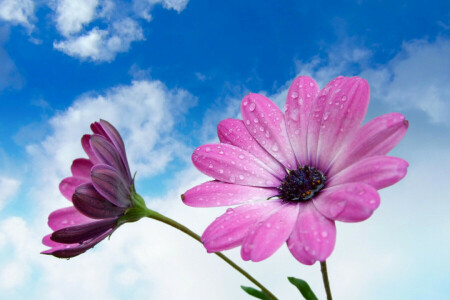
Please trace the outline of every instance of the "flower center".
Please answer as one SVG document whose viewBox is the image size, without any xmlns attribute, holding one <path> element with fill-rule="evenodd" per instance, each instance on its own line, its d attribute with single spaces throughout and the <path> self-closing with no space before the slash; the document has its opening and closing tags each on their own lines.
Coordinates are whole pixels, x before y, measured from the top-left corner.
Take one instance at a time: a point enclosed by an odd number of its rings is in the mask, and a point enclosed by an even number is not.
<svg viewBox="0 0 450 300">
<path fill-rule="evenodd" d="M 314 197 L 320 190 L 324 188 L 327 177 L 319 170 L 314 167 L 304 166 L 305 167 L 300 167 L 296 170 L 291 170 L 285 177 L 282 183 L 278 188 L 279 192 L 279 198 L 289 202 L 305 202 Z"/>
</svg>

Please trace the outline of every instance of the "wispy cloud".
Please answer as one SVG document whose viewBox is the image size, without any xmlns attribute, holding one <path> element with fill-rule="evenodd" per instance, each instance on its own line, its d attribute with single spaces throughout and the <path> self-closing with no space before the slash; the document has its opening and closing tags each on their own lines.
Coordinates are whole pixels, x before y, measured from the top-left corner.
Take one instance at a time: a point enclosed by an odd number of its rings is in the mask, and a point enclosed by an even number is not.
<svg viewBox="0 0 450 300">
<path fill-rule="evenodd" d="M 35 3 L 31 0 L 0 0 L 0 20 L 6 21 L 11 23 L 15 25 L 21 25 L 30 30 L 32 30 L 34 26 L 33 24 L 34 18 Z"/>
</svg>

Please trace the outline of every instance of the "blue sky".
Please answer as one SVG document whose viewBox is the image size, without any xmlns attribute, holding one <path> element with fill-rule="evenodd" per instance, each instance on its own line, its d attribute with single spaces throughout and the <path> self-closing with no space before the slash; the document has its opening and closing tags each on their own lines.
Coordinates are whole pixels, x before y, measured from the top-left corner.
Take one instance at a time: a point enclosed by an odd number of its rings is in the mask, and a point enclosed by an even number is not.
<svg viewBox="0 0 450 300">
<path fill-rule="evenodd" d="M 71 160 L 84 155 L 79 142 L 82 134 L 89 132 L 89 124 L 101 117 L 110 121 L 123 133 L 132 169 L 138 171 L 138 188 L 152 208 L 179 220 L 199 233 L 225 209 L 195 209 L 183 206 L 178 194 L 207 179 L 191 166 L 190 155 L 196 146 L 215 140 L 216 125 L 221 119 L 239 116 L 239 101 L 249 92 L 262 92 L 282 107 L 290 82 L 298 75 L 311 75 L 321 87 L 338 75 L 360 76 L 368 80 L 371 90 L 371 100 L 366 121 L 382 114 L 395 111 L 403 113 L 411 123 L 406 137 L 391 154 L 409 160 L 410 166 L 407 177 L 398 184 L 381 191 L 382 205 L 369 220 L 358 224 L 339 224 L 336 248 L 328 260 L 332 289 L 337 299 L 444 299 L 449 293 L 449 267 L 450 194 L 448 185 L 450 164 L 450 2 L 444 1 L 372 1 L 278 1 L 112 0 L 54 1 L 0 0 L 0 191 L 0 293 L 8 298 L 77 299 L 82 295 L 94 299 L 123 299 L 131 291 L 140 299 L 179 299 L 191 294 L 196 299 L 217 299 L 220 294 L 225 299 L 246 299 L 238 285 L 249 283 L 197 244 L 171 229 L 147 220 L 125 226 L 92 251 L 70 261 L 60 260 L 37 254 L 42 250 L 41 237 L 49 231 L 45 221 L 52 210 L 69 205 L 58 192 L 58 181 L 69 175 Z M 284 300 L 298 296 L 284 277 L 295 276 L 308 280 L 321 299 L 324 295 L 318 266 L 302 266 L 284 246 L 274 256 L 260 263 L 243 263 L 235 249 L 228 253 Z M 174 278 L 178 280 L 177 288 L 172 287 Z"/>
</svg>

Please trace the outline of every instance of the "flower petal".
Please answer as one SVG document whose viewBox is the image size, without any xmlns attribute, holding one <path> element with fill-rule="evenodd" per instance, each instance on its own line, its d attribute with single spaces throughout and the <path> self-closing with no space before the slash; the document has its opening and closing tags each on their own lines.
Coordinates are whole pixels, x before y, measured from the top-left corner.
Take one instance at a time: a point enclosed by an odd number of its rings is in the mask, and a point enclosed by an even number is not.
<svg viewBox="0 0 450 300">
<path fill-rule="evenodd" d="M 90 172 L 93 165 L 92 162 L 88 159 L 82 158 L 78 158 L 80 159 L 75 159 L 72 164 L 71 169 L 72 175 L 75 177 L 79 177 L 86 178 L 88 181 L 90 178 Z"/>
<path fill-rule="evenodd" d="M 90 143 L 93 150 L 100 163 L 106 164 L 116 169 L 124 180 L 128 178 L 128 173 L 120 155 L 117 149 L 105 138 L 99 135 L 92 135 L 90 139 Z"/>
<path fill-rule="evenodd" d="M 280 205 L 279 201 L 262 201 L 244 205 L 234 208 L 227 209 L 226 213 L 217 218 L 214 222 L 209 225 L 202 236 L 202 242 L 209 253 L 230 249 L 235 247 L 241 245 L 244 238 L 246 236 L 250 226 L 256 222 L 261 216 L 265 216 Z"/>
<path fill-rule="evenodd" d="M 91 183 L 87 183 L 82 185 L 77 188 L 73 196 L 73 203 L 77 210 L 89 217 L 95 219 L 99 219 L 112 218 L 117 217 L 121 215 L 125 212 L 126 208 L 116 206 L 102 196 L 97 191 Z"/>
<path fill-rule="evenodd" d="M 289 237 L 293 229 L 299 210 L 299 205 L 295 204 L 283 204 L 267 217 L 263 216 L 259 221 L 253 224 L 249 230 L 249 234 L 244 239 L 241 250 L 241 257 L 245 260 L 250 260 L 257 262 L 266 259 L 278 250 Z"/>
<path fill-rule="evenodd" d="M 278 194 L 278 189 L 264 188 L 232 184 L 216 181 L 209 181 L 192 188 L 184 193 L 182 197 L 184 204 L 195 207 L 205 207 L 226 206 L 230 206 L 254 200 L 264 200 Z"/>
<path fill-rule="evenodd" d="M 81 143 L 84 150 L 88 156 L 90 161 L 94 164 L 100 163 L 96 156 L 91 147 L 90 142 L 91 135 L 86 134 L 82 136 Z"/>
<path fill-rule="evenodd" d="M 71 201 L 72 201 L 72 197 L 74 193 L 76 188 L 82 184 L 86 183 L 90 181 L 89 178 L 81 177 L 75 177 L 71 176 L 73 177 L 68 177 L 62 180 L 60 184 L 59 185 L 59 189 L 63 196 L 67 199 Z"/>
<path fill-rule="evenodd" d="M 337 89 L 330 89 L 326 102 L 326 104 L 320 125 L 320 132 L 317 149 L 317 153 L 316 166 L 323 170 L 327 170 L 332 160 L 333 160 L 343 144 L 360 126 L 366 113 L 369 101 L 369 86 L 366 80 L 355 77 L 350 78 L 345 78 L 342 83 Z"/>
<path fill-rule="evenodd" d="M 130 188 L 124 181 L 117 171 L 113 167 L 106 165 L 95 165 L 92 169 L 91 173 L 91 177 L 92 183 L 99 194 L 100 194 L 110 202 L 120 207 L 129 207 L 131 203 Z"/>
<path fill-rule="evenodd" d="M 319 196 L 313 199 L 313 202 L 316 208 L 325 216 L 334 220 L 346 222 L 359 222 L 368 219 L 378 207 L 380 203 L 380 198 L 376 189 L 367 184 L 361 183 L 350 183 L 329 188 L 322 191 Z"/>
<path fill-rule="evenodd" d="M 194 164 L 199 170 L 205 174 L 223 182 L 234 183 L 244 185 L 267 187 L 277 187 L 281 183 L 279 179 L 270 173 L 267 166 L 250 153 L 232 145 L 224 144 L 208 144 L 200 147 L 195 150 L 192 156 L 192 160 Z"/>
<path fill-rule="evenodd" d="M 77 243 L 81 243 L 97 237 L 101 235 L 108 230 L 113 228 L 116 225 L 117 219 L 103 219 L 105 220 L 96 221 L 85 224 L 79 225 L 63 228 L 59 230 L 54 232 L 50 237 L 52 241 L 59 243 L 70 244 Z"/>
<path fill-rule="evenodd" d="M 321 127 L 326 107 L 326 105 L 346 79 L 345 77 L 339 76 L 327 84 L 326 87 L 321 90 L 312 104 L 310 116 L 308 125 L 307 140 L 308 164 L 316 166 L 317 154 L 318 154 L 317 150 Z M 328 116 L 325 117 L 327 120 Z"/>
<path fill-rule="evenodd" d="M 111 124 L 108 122 L 104 120 L 100 120 L 100 124 L 109 139 L 115 147 L 118 150 L 121 157 L 126 170 L 128 174 L 128 183 L 131 183 L 132 179 L 130 172 L 126 155 L 125 146 L 123 141 L 119 133 L 115 127 Z"/>
<path fill-rule="evenodd" d="M 54 231 L 70 226 L 83 224 L 88 223 L 93 221 L 92 219 L 82 214 L 74 207 L 70 206 L 65 208 L 59 209 L 54 211 L 49 215 L 48 222 L 49 227 Z"/>
<path fill-rule="evenodd" d="M 299 214 L 292 233 L 287 241 L 287 244 L 290 251 L 297 260 L 304 264 L 311 265 L 315 263 L 315 261 L 325 261 L 333 251 L 336 239 L 336 230 L 334 221 L 331 220 L 325 217 L 314 207 L 313 203 L 310 202 L 305 204 L 301 204 Z"/>
<path fill-rule="evenodd" d="M 390 113 L 378 117 L 372 120 L 360 128 L 339 154 L 329 171 L 329 175 L 335 174 L 344 168 L 366 157 L 377 155 L 385 155 L 399 143 L 406 133 L 409 123 L 401 113 Z"/>
<path fill-rule="evenodd" d="M 329 187 L 342 184 L 355 182 L 366 183 L 372 186 L 376 189 L 381 189 L 394 184 L 399 181 L 405 176 L 409 165 L 407 161 L 399 158 L 381 155 L 383 156 L 372 156 L 361 160 L 331 177 L 328 183 Z"/>
<path fill-rule="evenodd" d="M 298 161 L 302 166 L 309 164 L 307 149 L 307 138 L 308 124 L 309 122 L 311 109 L 313 102 L 316 98 L 319 91 L 319 88 L 316 82 L 311 78 L 307 76 L 299 76 L 294 80 L 289 89 L 286 101 L 286 112 L 285 116 L 287 132 L 294 152 Z"/>
<path fill-rule="evenodd" d="M 297 168 L 297 164 L 287 133 L 283 113 L 273 102 L 264 96 L 257 94 L 250 93 L 242 99 L 241 108 L 241 113 L 246 127 L 250 133 L 263 148 L 287 168 L 291 170 Z"/>
<path fill-rule="evenodd" d="M 273 172 L 273 174 L 282 179 L 286 175 L 286 171 L 283 165 L 282 165 L 271 155 L 263 148 L 258 143 L 252 136 L 248 131 L 244 124 L 243 120 L 231 119 L 227 119 L 220 122 L 218 126 L 218 136 L 221 143 L 225 143 L 233 145 L 247 151 L 252 154 L 268 166 Z"/>
<path fill-rule="evenodd" d="M 74 257 L 85 252 L 94 246 L 113 232 L 113 229 L 109 229 L 99 236 L 81 244 L 76 243 L 74 244 L 62 244 L 58 243 L 50 249 L 49 249 L 40 253 L 45 254 L 52 255 L 59 258 L 69 258 Z"/>
</svg>

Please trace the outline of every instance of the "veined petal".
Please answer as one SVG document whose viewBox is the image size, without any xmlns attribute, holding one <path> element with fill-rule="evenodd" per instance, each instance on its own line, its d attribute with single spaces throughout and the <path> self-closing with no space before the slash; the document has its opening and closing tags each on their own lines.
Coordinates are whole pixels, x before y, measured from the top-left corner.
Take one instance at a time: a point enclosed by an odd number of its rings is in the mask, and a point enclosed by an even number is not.
<svg viewBox="0 0 450 300">
<path fill-rule="evenodd" d="M 225 143 L 233 145 L 247 151 L 252 154 L 260 160 L 270 168 L 276 176 L 282 179 L 286 174 L 286 169 L 256 141 L 248 131 L 244 124 L 243 120 L 231 119 L 227 119 L 220 122 L 218 126 L 218 136 L 221 143 Z"/>
<path fill-rule="evenodd" d="M 131 203 L 130 188 L 124 181 L 118 172 L 113 167 L 106 165 L 100 164 L 102 165 L 95 165 L 92 169 L 91 173 L 91 177 L 92 183 L 96 190 L 100 194 L 110 202 L 120 207 L 129 207 Z"/>
<path fill-rule="evenodd" d="M 73 177 L 68 177 L 62 180 L 59 186 L 60 191 L 65 198 L 71 201 L 72 201 L 72 197 L 74 193 L 76 188 L 82 184 L 86 183 L 90 181 L 89 178 L 81 177 L 75 177 L 71 176 Z"/>
<path fill-rule="evenodd" d="M 100 124 L 109 139 L 119 152 L 126 170 L 128 174 L 128 183 L 131 183 L 132 179 L 129 168 L 124 143 L 119 133 L 113 125 L 108 122 L 104 120 L 100 120 Z"/>
<path fill-rule="evenodd" d="M 334 95 L 341 85 L 342 85 L 346 78 L 342 76 L 339 76 L 327 84 L 319 93 L 313 103 L 311 109 L 308 127 L 307 138 L 308 162 L 312 165 L 317 166 L 316 164 L 318 153 L 318 145 L 321 127 L 323 118 L 327 119 L 330 116 L 324 116 L 325 111 L 327 102 L 333 99 Z"/>
<path fill-rule="evenodd" d="M 299 205 L 295 204 L 281 204 L 279 208 L 272 212 L 268 216 L 264 216 L 249 228 L 249 232 L 242 243 L 241 256 L 244 260 L 251 260 L 257 262 L 266 259 L 278 250 L 287 240 L 293 229 L 299 210 Z"/>
<path fill-rule="evenodd" d="M 94 164 L 100 163 L 99 162 L 99 161 L 92 149 L 90 142 L 91 135 L 86 134 L 82 136 L 81 143 L 84 150 L 88 156 L 90 161 Z"/>
<path fill-rule="evenodd" d="M 247 204 L 234 208 L 227 209 L 226 213 L 217 218 L 214 222 L 209 225 L 202 236 L 202 242 L 209 253 L 230 249 L 242 244 L 242 242 L 248 231 L 250 226 L 256 222 L 260 217 L 266 215 L 276 208 L 280 206 L 280 202 L 275 200 L 273 201 L 264 201 Z"/>
<path fill-rule="evenodd" d="M 82 158 L 78 158 L 73 161 L 71 168 L 72 175 L 75 177 L 79 177 L 86 178 L 88 181 L 90 178 L 90 172 L 93 165 L 91 161 L 88 159 Z"/>
<path fill-rule="evenodd" d="M 251 201 L 254 200 L 264 200 L 278 194 L 278 190 L 271 188 L 264 188 L 232 184 L 216 181 L 210 181 L 194 187 L 187 191 L 182 195 L 182 199 L 185 204 L 190 206 L 197 207 L 229 206 Z"/>
<path fill-rule="evenodd" d="M 287 242 L 288 247 L 290 251 L 297 260 L 304 264 L 311 265 L 315 263 L 315 261 L 325 261 L 333 251 L 336 239 L 336 230 L 334 221 L 329 219 L 324 216 L 314 207 L 313 203 L 310 202 L 300 205 L 299 213 L 293 230 Z"/>
<path fill-rule="evenodd" d="M 316 82 L 311 78 L 307 76 L 299 76 L 294 80 L 289 89 L 286 101 L 286 110 L 285 119 L 287 132 L 294 152 L 299 163 L 303 166 L 309 164 L 307 149 L 307 139 L 308 127 L 312 105 L 318 94 L 319 88 Z"/>
<path fill-rule="evenodd" d="M 378 207 L 380 203 L 380 198 L 376 189 L 367 184 L 361 183 L 350 183 L 336 186 L 323 190 L 318 197 L 314 198 L 313 202 L 316 208 L 325 216 L 334 220 L 346 222 L 359 222 L 368 219 Z"/>
<path fill-rule="evenodd" d="M 399 158 L 387 156 L 372 156 L 361 160 L 331 177 L 328 183 L 329 187 L 346 183 L 351 183 L 355 182 L 366 183 L 372 186 L 376 189 L 381 189 L 394 184 L 399 181 L 405 176 L 409 165 L 407 161 Z"/>
<path fill-rule="evenodd" d="M 99 135 L 91 135 L 90 142 L 91 146 L 94 152 L 100 163 L 109 165 L 116 169 L 120 174 L 123 179 L 128 178 L 128 172 L 117 149 L 105 138 Z"/>
<path fill-rule="evenodd" d="M 93 221 L 92 219 L 82 214 L 74 207 L 70 205 L 70 207 L 63 208 L 52 212 L 49 216 L 48 220 L 48 224 L 51 229 L 55 231 L 69 226 L 85 224 Z"/>
<path fill-rule="evenodd" d="M 192 156 L 192 160 L 194 164 L 199 170 L 205 174 L 223 182 L 234 183 L 244 185 L 267 187 L 277 187 L 281 181 L 278 178 L 271 174 L 266 165 L 265 165 L 253 155 L 246 151 L 234 146 L 226 144 L 208 144 L 200 147 L 195 150 Z"/>
<path fill-rule="evenodd" d="M 360 128 L 342 150 L 331 167 L 328 173 L 331 176 L 339 171 L 363 158 L 376 155 L 385 155 L 396 146 L 405 135 L 409 125 L 402 114 L 398 113 L 390 113 L 378 117 L 372 120 Z"/>
<path fill-rule="evenodd" d="M 58 245 L 52 246 L 52 248 L 40 253 L 45 254 L 52 255 L 59 258 L 69 258 L 74 257 L 85 252 L 91 248 L 92 248 L 98 243 L 112 233 L 114 229 L 109 229 L 102 234 L 90 240 L 80 244 L 79 243 L 71 244 L 67 244 L 55 243 Z"/>
<path fill-rule="evenodd" d="M 291 170 L 297 168 L 297 163 L 287 134 L 283 112 L 270 100 L 264 96 L 257 94 L 250 93 L 242 99 L 241 108 L 241 113 L 246 127 L 250 133 L 263 148 L 287 168 Z"/>
<path fill-rule="evenodd" d="M 316 166 L 323 170 L 327 170 L 331 162 L 335 158 L 341 147 L 354 133 L 358 129 L 362 122 L 366 113 L 369 101 L 369 85 L 364 79 L 353 77 L 351 78 L 345 78 L 342 83 L 336 89 L 331 88 L 328 94 L 322 117 L 320 121 L 320 131 L 317 150 Z"/>
<path fill-rule="evenodd" d="M 85 224 L 79 225 L 63 228 L 59 230 L 54 232 L 51 236 L 51 240 L 58 243 L 70 244 L 77 243 L 81 243 L 88 240 L 93 239 L 101 235 L 105 232 L 112 228 L 116 225 L 117 219 L 103 219 L 105 220 L 96 221 Z"/>
<path fill-rule="evenodd" d="M 126 209 L 121 207 L 116 206 L 99 194 L 91 183 L 87 183 L 82 185 L 77 188 L 73 196 L 73 203 L 76 208 L 82 213 L 87 216 L 94 219 L 98 219 L 113 218 L 117 217 L 124 213 Z"/>
</svg>

